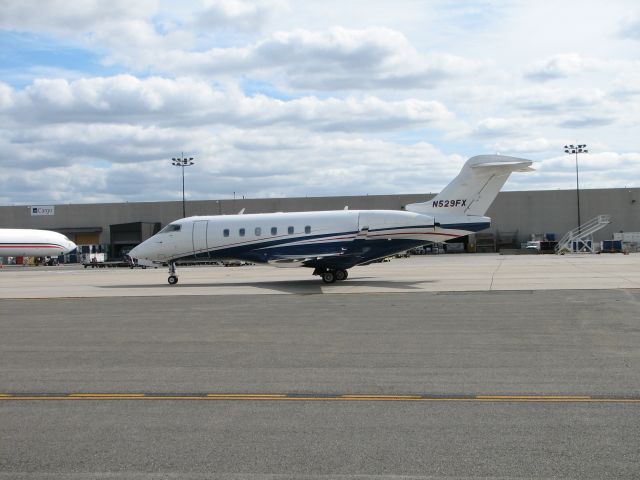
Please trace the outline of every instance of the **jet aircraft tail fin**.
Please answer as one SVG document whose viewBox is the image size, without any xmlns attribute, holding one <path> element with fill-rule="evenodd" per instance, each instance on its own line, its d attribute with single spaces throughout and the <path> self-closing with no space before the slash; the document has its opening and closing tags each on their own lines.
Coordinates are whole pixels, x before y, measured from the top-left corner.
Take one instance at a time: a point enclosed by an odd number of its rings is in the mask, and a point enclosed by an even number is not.
<svg viewBox="0 0 640 480">
<path fill-rule="evenodd" d="M 483 216 L 512 172 L 519 172 L 532 171 L 530 160 L 515 157 L 496 155 L 480 155 L 468 159 L 457 177 L 434 198 L 427 202 L 408 204 L 405 209 L 412 212 L 433 215 L 458 215 Z"/>
</svg>

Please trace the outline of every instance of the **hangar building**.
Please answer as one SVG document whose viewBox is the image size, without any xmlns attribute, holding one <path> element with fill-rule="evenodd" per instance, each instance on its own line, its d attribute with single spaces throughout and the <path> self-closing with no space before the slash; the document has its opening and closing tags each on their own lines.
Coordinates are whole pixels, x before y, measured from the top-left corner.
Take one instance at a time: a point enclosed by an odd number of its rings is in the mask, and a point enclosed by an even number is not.
<svg viewBox="0 0 640 480">
<path fill-rule="evenodd" d="M 5 206 L 0 207 L 0 228 L 38 228 L 58 231 L 66 235 L 77 244 L 106 252 L 112 258 L 118 257 L 175 219 L 182 217 L 182 201 L 144 202 L 130 203 Z M 550 190 L 546 191 L 526 191 L 500 192 L 487 214 L 493 219 L 491 228 L 465 241 L 469 251 L 494 251 L 504 248 L 517 248 L 524 242 L 543 235 L 558 239 L 578 225 L 576 190 Z M 402 209 L 405 204 L 429 200 L 436 194 L 406 194 L 355 196 L 218 200 L 187 201 L 186 206 L 187 215 L 222 215 L 239 213 L 243 208 L 245 213 L 256 213 L 331 210 L 343 209 L 346 205 L 351 209 Z M 615 189 L 588 189 L 579 191 L 582 224 L 600 214 L 611 214 L 611 223 L 594 235 L 595 242 L 612 239 L 614 232 L 640 232 L 640 188 L 619 188 Z"/>
</svg>

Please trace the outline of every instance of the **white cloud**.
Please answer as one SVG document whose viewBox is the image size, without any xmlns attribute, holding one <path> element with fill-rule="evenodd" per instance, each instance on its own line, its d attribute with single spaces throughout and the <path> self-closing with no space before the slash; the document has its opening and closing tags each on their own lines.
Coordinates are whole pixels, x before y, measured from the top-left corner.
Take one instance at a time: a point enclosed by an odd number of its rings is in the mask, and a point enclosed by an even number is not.
<svg viewBox="0 0 640 480">
<path fill-rule="evenodd" d="M 171 79 L 153 77 L 141 80 L 128 74 L 105 78 L 87 78 L 70 82 L 60 79 L 41 79 L 20 91 L 15 91 L 6 86 L 0 89 L 0 114 L 6 118 L 32 125 L 41 123 L 88 122 L 98 123 L 135 122 L 151 125 L 197 126 L 213 125 L 257 126 L 262 125 L 287 124 L 306 129 L 326 131 L 392 131 L 409 127 L 441 126 L 454 116 L 441 102 L 412 99 L 397 101 L 386 101 L 372 96 L 361 98 L 349 97 L 345 99 L 308 97 L 289 100 L 280 100 L 261 95 L 249 97 L 237 89 L 218 90 L 204 82 L 187 78 Z"/>
<path fill-rule="evenodd" d="M 585 72 L 601 70 L 606 67 L 606 62 L 593 58 L 585 58 L 575 53 L 557 54 L 550 58 L 536 62 L 526 69 L 525 76 L 530 79 L 544 81 L 578 75 Z"/>
<path fill-rule="evenodd" d="M 162 56 L 164 52 L 176 49 L 188 49 L 192 47 L 195 41 L 192 32 L 179 29 L 170 24 L 167 31 L 160 33 L 154 24 L 144 19 L 124 19 L 119 21 L 106 22 L 85 37 L 89 45 L 98 45 L 102 48 L 106 48 L 108 53 L 105 57 L 104 62 L 109 65 L 122 63 L 130 65 L 137 70 L 142 70 L 152 65 Z"/>
<path fill-rule="evenodd" d="M 10 86 L 0 82 L 0 112 L 9 110 L 13 106 L 14 98 L 14 93 Z"/>
<path fill-rule="evenodd" d="M 532 88 L 515 90 L 505 95 L 505 101 L 516 109 L 527 112 L 531 115 L 531 119 L 537 121 L 538 125 L 554 125 L 561 128 L 578 129 L 611 125 L 627 115 L 629 111 L 629 102 L 619 100 L 615 95 L 597 88 L 553 88 L 545 86 L 538 86 Z"/>
<path fill-rule="evenodd" d="M 495 138 L 505 136 L 526 136 L 530 130 L 539 124 L 539 119 L 528 117 L 517 117 L 491 117 L 480 120 L 470 134 L 479 137 Z"/>
<path fill-rule="evenodd" d="M 524 110 L 555 114 L 562 112 L 573 112 L 593 107 L 602 108 L 607 100 L 607 93 L 601 89 L 595 88 L 571 88 L 567 87 L 559 88 L 554 88 L 546 86 L 535 86 L 537 87 L 513 90 L 505 95 L 505 100 L 517 108 Z"/>
<path fill-rule="evenodd" d="M 69 124 L 47 125 L 34 128 L 10 130 L 0 139 L 0 146 L 13 152 L 12 157 L 26 171 L 39 170 L 43 168 L 65 166 L 89 162 L 107 165 L 117 163 L 142 163 L 159 159 L 175 153 L 176 145 L 186 148 L 193 147 L 203 135 L 202 131 L 195 132 L 163 128 L 136 126 L 132 125 L 71 123 Z"/>
<path fill-rule="evenodd" d="M 626 101 L 627 100 L 632 97 L 636 97 L 640 96 L 640 71 L 639 71 L 628 74 L 624 74 L 617 77 L 613 83 L 612 95 Z"/>
<path fill-rule="evenodd" d="M 508 138 L 500 140 L 490 145 L 490 151 L 505 154 L 530 153 L 547 152 L 557 150 L 559 145 L 563 142 L 559 140 L 552 140 L 542 137 L 538 137 L 532 138 L 530 137 L 525 139 L 516 139 Z"/>
<path fill-rule="evenodd" d="M 568 54 L 558 54 L 544 60 L 535 62 L 525 69 L 525 77 L 531 80 L 540 81 L 544 81 L 567 78 L 597 72 L 604 72 L 612 74 L 618 74 L 625 71 L 637 71 L 640 66 L 640 62 L 633 60 L 609 59 L 603 59 L 592 57 L 587 57 L 574 53 Z"/>
<path fill-rule="evenodd" d="M 137 0 L 133 2 L 126 0 L 111 0 L 107 2 L 99 0 L 83 0 L 70 3 L 64 0 L 22 0 L 18 1 L 6 0 L 0 0 L 0 28 L 18 31 L 34 31 L 56 33 L 61 33 L 74 36 L 97 28 L 100 24 L 123 20 L 148 18 L 158 11 L 158 0 Z"/>
<path fill-rule="evenodd" d="M 21 169 L 8 166 L 0 180 L 0 190 L 6 198 L 25 203 L 37 201 L 68 202 L 109 201 L 125 198 L 131 201 L 178 199 L 181 195 L 179 174 L 169 163 L 170 156 L 178 154 L 171 148 L 179 143 L 189 149 L 186 154 L 195 156 L 196 164 L 186 171 L 189 197 L 194 199 L 215 198 L 230 198 L 234 190 L 239 197 L 308 196 L 421 192 L 437 191 L 455 175 L 463 161 L 458 155 L 445 155 L 432 145 L 424 143 L 401 147 L 393 143 L 342 134 L 323 134 L 301 135 L 286 129 L 253 130 L 239 129 L 225 130 L 213 138 L 206 130 L 182 132 L 162 141 L 168 131 L 133 127 L 81 128 L 76 124 L 47 129 L 27 139 L 32 148 L 39 145 L 48 158 L 27 174 Z M 56 163 L 54 158 L 59 151 L 66 155 Z M 273 138 L 288 139 L 274 146 Z M 104 155 L 111 163 L 96 162 Z M 266 143 L 272 148 L 265 152 L 260 147 Z M 145 149 L 154 159 L 144 160 Z M 247 144 L 254 144 L 255 148 L 247 148 Z"/>
<path fill-rule="evenodd" d="M 215 31 L 228 29 L 255 30 L 268 17 L 283 7 L 279 1 L 247 2 L 236 0 L 220 0 L 205 6 L 192 15 L 192 20 L 184 19 L 160 21 L 157 1 L 144 2 L 131 9 L 121 0 L 112 5 L 94 1 L 81 2 L 79 8 L 65 8 L 56 0 L 39 9 L 31 2 L 10 3 L 10 8 L 0 16 L 0 28 L 22 31 L 43 31 L 63 35 L 91 48 L 98 48 L 104 52 L 104 62 L 110 65 L 125 65 L 137 71 L 151 70 L 179 76 L 190 75 L 213 77 L 251 74 L 274 81 L 285 88 L 327 90 L 360 90 L 406 88 L 432 88 L 443 81 L 479 71 L 482 61 L 445 53 L 420 54 L 403 34 L 390 28 L 371 26 L 360 30 L 335 26 L 323 31 L 300 29 L 276 32 L 247 46 L 216 47 L 205 49 L 199 47 L 196 34 L 181 25 L 195 24 L 200 28 L 207 26 Z"/>
<path fill-rule="evenodd" d="M 620 153 L 607 151 L 597 152 L 590 151 L 590 153 L 579 155 L 580 188 L 611 188 L 627 186 L 637 186 L 637 180 L 640 176 L 640 153 Z M 554 175 L 564 179 L 557 182 L 559 188 L 575 188 L 575 155 L 566 154 L 561 156 L 556 156 L 540 162 L 538 169 L 546 175 Z M 619 172 L 624 172 L 623 180 L 619 177 Z"/>
<path fill-rule="evenodd" d="M 250 2 L 237 0 L 212 0 L 204 2 L 204 8 L 198 12 L 192 23 L 199 28 L 206 29 L 212 28 L 217 29 L 227 29 L 231 28 L 250 31 L 260 29 L 268 19 L 278 11 L 284 9 L 284 2 L 276 0 L 254 0 Z"/>
<path fill-rule="evenodd" d="M 640 40 L 640 15 L 636 15 L 626 19 L 623 21 L 619 32 L 621 37 L 636 40 Z"/>
<path fill-rule="evenodd" d="M 186 72 L 203 76 L 227 75 L 236 74 L 278 75 L 283 85 L 298 89 L 341 90 L 387 88 L 430 88 L 447 79 L 474 72 L 481 67 L 481 62 L 447 54 L 433 55 L 428 58 L 418 53 L 402 34 L 387 28 L 375 27 L 359 30 L 334 27 L 325 32 L 298 30 L 290 32 L 276 32 L 270 37 L 247 47 L 216 48 L 201 52 L 173 50 L 158 54 L 154 67 L 167 72 Z"/>
<path fill-rule="evenodd" d="M 10 166 L 4 169 L 4 174 L 0 179 L 0 200 L 4 204 L 10 203 L 19 204 L 28 204 L 42 200 L 52 203 L 86 203 L 110 201 L 119 201 L 122 197 L 116 193 L 108 192 L 106 186 L 107 168 L 97 168 L 90 164 L 78 163 L 73 165 L 53 166 L 30 171 L 26 174 L 21 169 Z M 147 186 L 142 181 L 138 188 L 142 190 L 150 190 L 151 185 Z"/>
</svg>

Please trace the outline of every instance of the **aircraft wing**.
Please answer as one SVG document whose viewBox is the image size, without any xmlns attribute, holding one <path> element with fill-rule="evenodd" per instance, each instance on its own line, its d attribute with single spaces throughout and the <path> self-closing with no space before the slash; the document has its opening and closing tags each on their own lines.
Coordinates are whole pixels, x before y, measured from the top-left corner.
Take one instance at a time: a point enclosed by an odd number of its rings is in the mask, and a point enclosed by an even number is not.
<svg viewBox="0 0 640 480">
<path fill-rule="evenodd" d="M 340 263 L 339 259 L 345 256 L 344 252 L 336 252 L 332 253 L 324 253 L 300 255 L 278 255 L 269 260 L 268 263 L 275 266 L 284 267 L 311 266 L 316 267 L 325 264 L 328 266 Z"/>
</svg>

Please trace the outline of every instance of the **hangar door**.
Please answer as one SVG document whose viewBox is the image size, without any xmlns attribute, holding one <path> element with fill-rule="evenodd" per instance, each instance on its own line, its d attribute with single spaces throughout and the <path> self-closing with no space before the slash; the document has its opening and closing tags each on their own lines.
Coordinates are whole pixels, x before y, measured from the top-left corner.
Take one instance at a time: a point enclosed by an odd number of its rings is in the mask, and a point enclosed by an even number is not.
<svg viewBox="0 0 640 480">
<path fill-rule="evenodd" d="M 208 248 L 207 243 L 207 235 L 208 221 L 195 221 L 193 224 L 193 229 L 192 233 L 194 256 L 197 258 L 209 258 Z"/>
<path fill-rule="evenodd" d="M 70 237 L 75 237 L 71 239 L 73 239 L 77 245 L 97 245 L 101 242 L 99 241 L 100 233 L 98 232 L 95 233 L 78 233 L 73 236 L 67 235 Z"/>
</svg>

